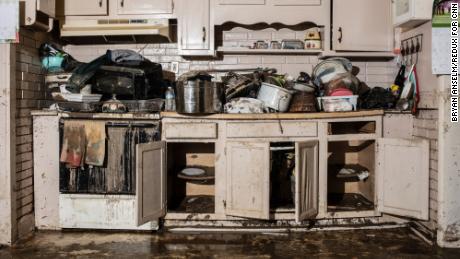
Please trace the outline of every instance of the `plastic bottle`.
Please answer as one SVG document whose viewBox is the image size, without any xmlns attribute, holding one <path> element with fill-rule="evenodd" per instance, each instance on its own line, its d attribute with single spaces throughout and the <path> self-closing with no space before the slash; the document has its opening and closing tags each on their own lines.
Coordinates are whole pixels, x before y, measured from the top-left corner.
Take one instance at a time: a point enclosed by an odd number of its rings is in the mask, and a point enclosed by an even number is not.
<svg viewBox="0 0 460 259">
<path fill-rule="evenodd" d="M 165 105 L 165 111 L 176 111 L 175 93 L 173 88 L 172 87 L 168 87 L 165 94 L 165 100 L 166 98 Z"/>
</svg>

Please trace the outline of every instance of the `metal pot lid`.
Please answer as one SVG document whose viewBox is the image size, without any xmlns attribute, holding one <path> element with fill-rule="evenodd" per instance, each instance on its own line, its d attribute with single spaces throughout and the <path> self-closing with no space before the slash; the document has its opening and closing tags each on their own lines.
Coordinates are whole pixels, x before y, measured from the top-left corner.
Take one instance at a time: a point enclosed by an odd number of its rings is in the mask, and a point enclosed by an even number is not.
<svg viewBox="0 0 460 259">
<path fill-rule="evenodd" d="M 198 79 L 207 81 L 211 81 L 213 77 L 208 73 L 204 71 L 190 71 L 181 75 L 178 79 L 178 81 L 193 81 Z"/>
</svg>

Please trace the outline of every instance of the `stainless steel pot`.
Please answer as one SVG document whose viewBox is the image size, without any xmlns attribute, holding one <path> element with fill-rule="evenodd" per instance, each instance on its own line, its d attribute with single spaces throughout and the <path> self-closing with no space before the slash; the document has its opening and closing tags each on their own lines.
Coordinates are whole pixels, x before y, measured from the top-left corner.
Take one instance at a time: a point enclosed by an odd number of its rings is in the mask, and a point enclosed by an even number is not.
<svg viewBox="0 0 460 259">
<path fill-rule="evenodd" d="M 189 114 L 208 114 L 217 113 L 221 112 L 222 106 L 222 84 L 217 82 L 213 82 L 206 80 L 197 79 L 191 80 L 179 81 L 176 87 L 177 92 L 176 97 L 176 110 L 178 113 Z"/>
</svg>

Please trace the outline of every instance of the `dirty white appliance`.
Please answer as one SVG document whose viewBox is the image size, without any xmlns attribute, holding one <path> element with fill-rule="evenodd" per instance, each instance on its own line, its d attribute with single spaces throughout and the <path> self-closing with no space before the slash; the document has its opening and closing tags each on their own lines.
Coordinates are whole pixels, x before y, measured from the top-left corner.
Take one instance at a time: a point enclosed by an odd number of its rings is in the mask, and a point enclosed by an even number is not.
<svg viewBox="0 0 460 259">
<path fill-rule="evenodd" d="M 66 20 L 61 27 L 61 37 L 81 37 L 85 36 L 102 37 L 108 41 L 112 38 L 120 40 L 120 38 L 132 38 L 137 35 L 159 35 L 169 39 L 170 35 L 169 30 L 169 19 L 112 19 L 103 18 L 99 19 L 73 20 Z"/>
<path fill-rule="evenodd" d="M 159 140 L 159 123 L 152 121 L 110 121 L 105 121 L 107 136 L 106 160 L 103 166 L 99 167 L 86 165 L 80 168 L 70 169 L 64 164 L 60 162 L 60 193 L 59 198 L 60 228 L 69 228 L 110 229 L 131 229 L 148 230 L 157 228 L 157 223 L 145 219 L 146 207 L 142 206 L 144 197 L 143 192 L 149 191 L 149 188 L 144 187 L 146 183 L 144 177 L 150 177 L 141 174 L 137 169 L 137 162 L 144 157 L 141 147 L 143 143 L 153 142 Z M 154 163 L 154 160 L 146 160 L 141 163 Z"/>
<path fill-rule="evenodd" d="M 431 20 L 432 16 L 433 0 L 392 0 L 393 18 L 393 24 L 395 27 L 412 28 L 430 20 Z"/>
<path fill-rule="evenodd" d="M 143 145 L 155 145 L 159 139 L 159 114 L 147 114 L 143 115 L 129 114 L 107 114 L 81 113 L 75 117 L 69 113 L 60 113 L 49 111 L 34 117 L 34 141 L 36 145 L 34 149 L 34 167 L 42 173 L 34 176 L 35 188 L 36 224 L 39 229 L 107 229 L 130 230 L 154 230 L 158 228 L 157 216 L 154 220 L 144 216 L 152 212 L 148 206 L 155 200 L 146 200 L 146 193 L 156 190 L 155 185 L 159 179 L 142 173 L 137 166 L 138 163 L 153 169 L 161 159 L 163 154 L 153 151 L 147 154 L 143 150 Z M 102 167 L 85 165 L 81 167 L 69 169 L 68 165 L 60 162 L 61 146 L 63 135 L 63 123 L 69 120 L 88 121 L 99 121 L 105 123 L 106 139 L 105 161 Z M 154 159 L 144 159 L 147 155 Z"/>
</svg>

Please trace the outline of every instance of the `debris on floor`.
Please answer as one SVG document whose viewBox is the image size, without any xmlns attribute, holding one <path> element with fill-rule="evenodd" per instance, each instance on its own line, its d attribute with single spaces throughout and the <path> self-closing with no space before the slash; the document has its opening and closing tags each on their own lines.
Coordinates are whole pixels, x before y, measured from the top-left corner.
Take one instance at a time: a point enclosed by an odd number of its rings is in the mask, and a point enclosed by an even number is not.
<svg viewBox="0 0 460 259">
<path fill-rule="evenodd" d="M 338 257 L 351 258 L 460 258 L 460 250 L 448 249 L 441 249 L 427 244 L 406 228 L 396 229 L 364 230 L 330 231 L 278 234 L 271 235 L 262 233 L 154 233 L 72 232 L 38 232 L 33 239 L 17 245 L 13 248 L 6 248 L 0 249 L 0 258 L 101 258 L 105 257 L 128 258 L 244 258 L 334 258 Z"/>
</svg>

